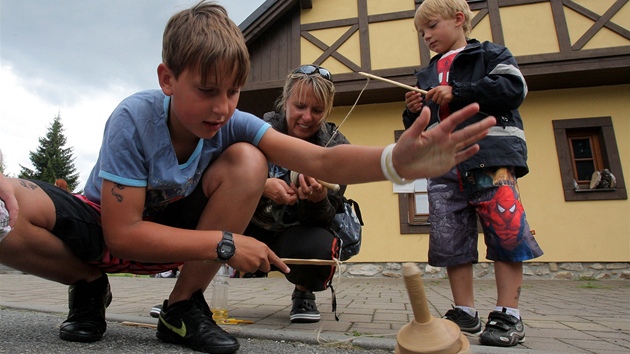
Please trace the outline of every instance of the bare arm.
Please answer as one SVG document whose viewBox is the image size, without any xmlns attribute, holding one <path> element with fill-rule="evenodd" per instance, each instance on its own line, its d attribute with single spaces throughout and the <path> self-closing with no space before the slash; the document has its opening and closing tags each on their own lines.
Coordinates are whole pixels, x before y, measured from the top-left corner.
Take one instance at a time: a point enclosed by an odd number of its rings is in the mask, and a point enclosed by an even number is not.
<svg viewBox="0 0 630 354">
<path fill-rule="evenodd" d="M 103 180 L 101 200 L 102 214 L 102 224 L 105 240 L 111 252 L 118 257 L 140 261 L 155 262 L 166 262 L 216 259 L 215 249 L 222 236 L 220 231 L 208 231 L 186 230 L 171 227 L 148 221 L 142 219 L 146 190 L 146 188 L 132 187 L 116 184 L 107 180 Z"/>
<path fill-rule="evenodd" d="M 306 141 L 288 136 L 269 128 L 265 134 L 258 146 L 270 162 L 297 172 L 334 183 L 349 184 L 383 180 L 384 176 L 380 169 L 380 155 L 383 149 L 382 147 L 373 147 L 343 144 L 328 148 L 321 147 Z"/>
<path fill-rule="evenodd" d="M 430 113 L 428 109 L 423 109 L 421 115 L 407 131 L 400 138 L 393 152 L 393 164 L 400 177 L 411 179 L 439 176 L 446 172 L 455 165 L 475 154 L 479 148 L 475 143 L 486 135 L 489 128 L 495 124 L 495 119 L 490 117 L 455 132 L 453 131 L 457 125 L 480 110 L 477 104 L 472 104 L 452 114 L 437 127 L 428 131 L 424 130 L 429 121 Z M 301 173 L 334 183 L 351 184 L 385 180 L 380 161 L 384 147 L 375 147 L 343 144 L 330 148 L 323 148 L 298 139 L 293 138 L 269 129 L 262 138 L 259 147 L 271 162 Z"/>
<path fill-rule="evenodd" d="M 222 230 L 190 230 L 171 227 L 148 221 L 142 219 L 146 188 L 130 187 L 117 184 L 104 179 L 102 190 L 101 200 L 102 214 L 102 224 L 105 241 L 112 254 L 121 258 L 149 262 L 178 262 L 206 260 L 213 260 L 217 258 L 216 248 L 218 243 L 222 238 Z M 233 234 L 236 252 L 229 262 L 233 268 L 246 272 L 260 270 L 269 272 L 271 264 L 275 264 L 284 271 L 289 270 L 266 245 L 252 238 L 238 234 Z"/>
</svg>

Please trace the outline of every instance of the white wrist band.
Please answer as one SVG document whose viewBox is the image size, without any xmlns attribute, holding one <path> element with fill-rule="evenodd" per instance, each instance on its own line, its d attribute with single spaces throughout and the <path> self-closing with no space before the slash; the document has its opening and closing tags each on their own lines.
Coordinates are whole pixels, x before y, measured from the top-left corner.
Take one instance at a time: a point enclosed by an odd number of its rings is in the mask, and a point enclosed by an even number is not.
<svg viewBox="0 0 630 354">
<path fill-rule="evenodd" d="M 395 148 L 395 142 L 385 147 L 382 153 L 381 158 L 381 168 L 384 175 L 387 179 L 396 184 L 406 184 L 406 180 L 399 175 L 395 169 L 393 165 L 393 157 L 392 157 L 394 146 Z"/>
</svg>

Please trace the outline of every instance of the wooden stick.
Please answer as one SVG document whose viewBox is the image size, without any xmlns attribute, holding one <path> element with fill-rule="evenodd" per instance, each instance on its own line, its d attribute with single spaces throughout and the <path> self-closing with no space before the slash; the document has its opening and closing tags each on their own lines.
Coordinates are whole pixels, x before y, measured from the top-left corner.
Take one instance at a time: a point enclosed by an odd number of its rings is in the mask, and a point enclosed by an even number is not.
<svg viewBox="0 0 630 354">
<path fill-rule="evenodd" d="M 417 92 L 425 95 L 429 92 L 424 90 L 414 87 L 407 85 L 391 80 L 371 74 L 363 72 L 357 72 L 361 75 L 365 76 L 369 78 L 375 79 L 386 82 L 399 87 L 404 88 L 408 90 Z"/>
<path fill-rule="evenodd" d="M 151 324 L 143 323 L 128 321 L 124 321 L 120 324 L 127 326 L 139 327 L 155 329 L 157 328 L 157 325 L 155 324 Z"/>
<path fill-rule="evenodd" d="M 244 320 L 232 318 L 228 318 L 223 324 L 254 324 L 255 322 L 251 320 Z"/>
<path fill-rule="evenodd" d="M 334 260 L 312 259 L 306 259 L 286 258 L 281 258 L 281 259 L 285 264 L 300 265 L 337 265 L 337 263 L 341 263 Z"/>
<path fill-rule="evenodd" d="M 340 185 L 327 182 L 317 179 L 316 180 L 317 182 L 328 189 L 333 190 L 331 191 L 338 192 L 340 189 Z M 299 173 L 295 171 L 291 171 L 290 175 L 290 179 L 295 185 L 299 187 Z"/>
<path fill-rule="evenodd" d="M 336 265 L 337 261 L 333 260 L 313 259 L 308 259 L 288 258 L 280 258 L 285 264 L 304 265 Z M 222 263 L 224 262 L 213 260 L 205 260 L 204 262 L 205 264 L 214 263 Z M 340 264 L 344 262 L 339 261 Z"/>
<path fill-rule="evenodd" d="M 327 182 L 317 179 L 316 179 L 318 183 L 327 188 L 335 192 L 339 191 L 340 189 L 340 185 Z"/>
</svg>

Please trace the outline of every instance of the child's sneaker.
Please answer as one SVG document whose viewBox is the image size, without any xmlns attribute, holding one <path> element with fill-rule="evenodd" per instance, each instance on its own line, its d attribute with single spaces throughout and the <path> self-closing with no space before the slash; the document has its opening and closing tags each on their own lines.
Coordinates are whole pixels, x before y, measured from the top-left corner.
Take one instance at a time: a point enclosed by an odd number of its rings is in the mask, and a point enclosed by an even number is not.
<svg viewBox="0 0 630 354">
<path fill-rule="evenodd" d="M 310 291 L 305 292 L 295 289 L 292 294 L 292 308 L 290 314 L 290 321 L 293 323 L 311 323 L 320 321 L 320 313 L 315 302 L 316 296 Z"/>
<path fill-rule="evenodd" d="M 236 338 L 222 329 L 212 318 L 212 313 L 200 289 L 193 294 L 189 300 L 180 301 L 169 305 L 167 300 L 164 301 L 159 318 L 156 337 L 164 342 L 181 344 L 194 350 L 209 353 L 226 354 L 236 352 L 240 346 Z"/>
<path fill-rule="evenodd" d="M 506 313 L 504 308 L 503 312 L 493 311 L 489 314 L 485 329 L 480 336 L 480 343 L 486 345 L 507 347 L 516 345 L 525 341 L 524 325 L 521 319 Z"/>
<path fill-rule="evenodd" d="M 454 307 L 447 311 L 443 318 L 447 319 L 457 324 L 464 335 L 477 337 L 482 332 L 481 327 L 481 322 L 477 312 L 474 317 L 470 315 L 465 311 L 460 308 Z"/>
</svg>

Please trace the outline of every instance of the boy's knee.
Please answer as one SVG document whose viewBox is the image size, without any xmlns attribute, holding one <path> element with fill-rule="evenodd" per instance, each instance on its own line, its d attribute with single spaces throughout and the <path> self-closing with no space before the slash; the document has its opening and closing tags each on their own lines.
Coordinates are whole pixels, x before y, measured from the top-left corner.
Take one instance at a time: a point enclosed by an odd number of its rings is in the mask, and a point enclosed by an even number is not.
<svg viewBox="0 0 630 354">
<path fill-rule="evenodd" d="M 206 171 L 204 178 L 204 182 L 206 195 L 210 195 L 212 191 L 220 185 L 231 185 L 236 184 L 242 188 L 246 186 L 251 186 L 257 188 L 262 188 L 267 177 L 267 162 L 265 157 L 259 149 L 252 145 L 247 143 L 238 143 L 230 146 L 214 161 Z"/>
<path fill-rule="evenodd" d="M 268 167 L 266 158 L 262 152 L 256 147 L 248 143 L 238 143 L 232 145 L 222 153 L 226 155 L 230 169 L 237 169 L 236 173 L 243 174 L 242 177 L 261 178 L 266 179 Z M 233 176 L 231 177 L 238 178 L 238 176 Z"/>
</svg>

